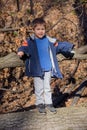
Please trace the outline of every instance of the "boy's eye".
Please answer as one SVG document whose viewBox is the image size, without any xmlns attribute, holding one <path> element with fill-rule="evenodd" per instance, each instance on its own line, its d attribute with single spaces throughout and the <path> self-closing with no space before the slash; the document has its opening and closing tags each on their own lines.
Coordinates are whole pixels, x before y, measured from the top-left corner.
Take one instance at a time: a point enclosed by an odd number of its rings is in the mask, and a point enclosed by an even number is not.
<svg viewBox="0 0 87 130">
<path fill-rule="evenodd" d="M 45 30 L 43 29 L 36 29 L 39 30 Z"/>
<path fill-rule="evenodd" d="M 37 28 L 37 30 L 40 30 L 40 28 Z"/>
</svg>

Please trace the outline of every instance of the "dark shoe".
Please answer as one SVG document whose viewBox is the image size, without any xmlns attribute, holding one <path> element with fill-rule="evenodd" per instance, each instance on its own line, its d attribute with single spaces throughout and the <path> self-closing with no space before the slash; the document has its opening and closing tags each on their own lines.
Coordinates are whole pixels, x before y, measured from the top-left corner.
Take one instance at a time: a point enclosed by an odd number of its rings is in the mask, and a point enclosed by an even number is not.
<svg viewBox="0 0 87 130">
<path fill-rule="evenodd" d="M 43 104 L 39 104 L 37 107 L 39 112 L 43 114 L 46 114 L 45 105 Z"/>
<path fill-rule="evenodd" d="M 50 112 L 57 113 L 57 111 L 53 106 L 52 104 L 47 104 L 46 107 Z"/>
</svg>

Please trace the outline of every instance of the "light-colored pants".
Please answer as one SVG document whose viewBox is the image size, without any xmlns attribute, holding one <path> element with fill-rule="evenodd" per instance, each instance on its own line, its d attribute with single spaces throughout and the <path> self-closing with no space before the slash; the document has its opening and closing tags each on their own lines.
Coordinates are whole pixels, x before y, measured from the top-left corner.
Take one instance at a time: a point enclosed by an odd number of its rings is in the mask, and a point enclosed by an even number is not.
<svg viewBox="0 0 87 130">
<path fill-rule="evenodd" d="M 36 101 L 36 105 L 41 104 L 52 104 L 52 100 L 51 89 L 50 85 L 51 77 L 51 72 L 49 71 L 50 72 L 45 72 L 44 77 L 43 78 L 39 77 L 34 77 L 34 85 L 35 89 Z"/>
</svg>

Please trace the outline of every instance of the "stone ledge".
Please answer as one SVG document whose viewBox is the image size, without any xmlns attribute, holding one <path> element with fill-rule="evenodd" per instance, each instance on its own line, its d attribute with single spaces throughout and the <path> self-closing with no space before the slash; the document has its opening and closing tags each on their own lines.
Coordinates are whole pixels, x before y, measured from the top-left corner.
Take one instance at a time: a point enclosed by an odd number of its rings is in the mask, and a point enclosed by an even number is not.
<svg viewBox="0 0 87 130">
<path fill-rule="evenodd" d="M 1 114 L 0 123 L 0 130 L 87 130 L 87 107 L 79 106 L 75 106 L 73 107 L 61 108 L 57 108 L 57 114 L 54 114 L 47 111 L 47 114 L 45 115 L 41 115 L 43 114 L 37 113 L 39 112 L 35 109 L 28 111 L 21 112 L 17 112 L 5 114 Z"/>
</svg>

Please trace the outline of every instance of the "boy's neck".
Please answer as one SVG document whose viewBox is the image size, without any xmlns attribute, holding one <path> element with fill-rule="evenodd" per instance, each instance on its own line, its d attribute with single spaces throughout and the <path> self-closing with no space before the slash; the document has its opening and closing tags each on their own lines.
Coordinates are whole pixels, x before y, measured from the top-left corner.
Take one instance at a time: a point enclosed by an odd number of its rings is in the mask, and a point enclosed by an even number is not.
<svg viewBox="0 0 87 130">
<path fill-rule="evenodd" d="M 32 40 L 37 39 L 42 39 L 47 36 L 46 35 L 46 34 L 41 38 L 36 37 L 35 34 L 34 34 L 30 35 L 30 36 Z"/>
<path fill-rule="evenodd" d="M 43 38 L 47 36 L 45 35 L 41 38 L 38 37 L 34 35 L 34 38 L 37 39 L 43 39 Z"/>
</svg>

